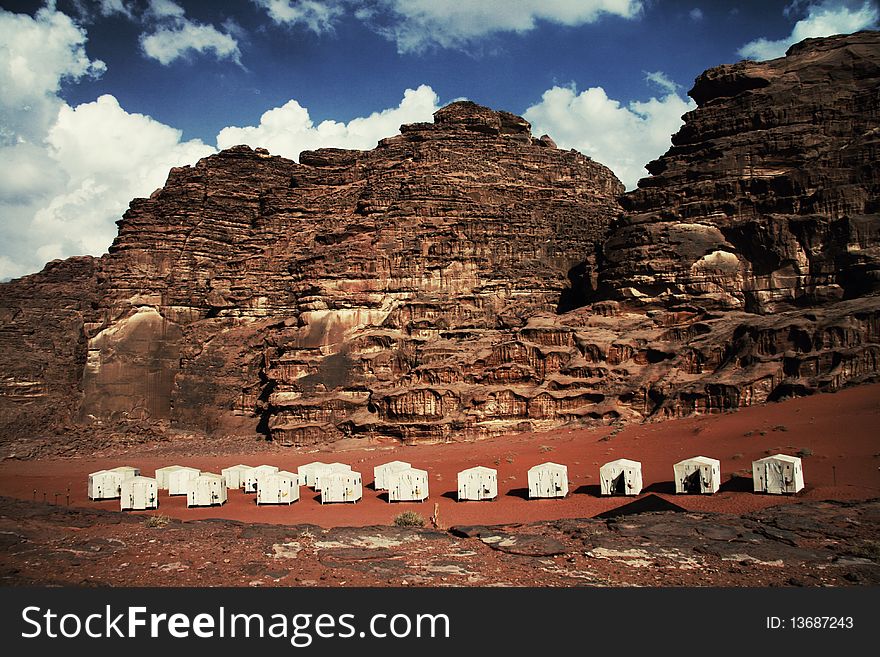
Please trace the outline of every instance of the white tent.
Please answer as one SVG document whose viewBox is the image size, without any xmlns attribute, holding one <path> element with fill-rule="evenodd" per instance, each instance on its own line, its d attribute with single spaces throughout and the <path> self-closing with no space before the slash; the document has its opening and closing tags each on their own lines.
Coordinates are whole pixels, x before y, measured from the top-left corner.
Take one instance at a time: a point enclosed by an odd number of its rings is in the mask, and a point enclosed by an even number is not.
<svg viewBox="0 0 880 657">
<path fill-rule="evenodd" d="M 256 493 L 258 489 L 258 480 L 261 475 L 275 473 L 279 471 L 279 467 L 268 465 L 261 465 L 241 471 L 239 475 L 240 479 L 241 485 L 245 493 Z"/>
<path fill-rule="evenodd" d="M 362 498 L 362 479 L 360 473 L 348 470 L 333 472 L 322 476 L 320 484 L 321 486 L 321 503 L 340 502 L 356 502 Z"/>
<path fill-rule="evenodd" d="M 498 493 L 497 482 L 497 470 L 482 466 L 477 466 L 458 472 L 458 501 L 471 500 L 478 501 L 495 499 Z"/>
<path fill-rule="evenodd" d="M 158 488 L 156 479 L 142 476 L 135 476 L 124 479 L 121 484 L 120 506 L 121 510 L 137 510 L 156 509 L 158 506 Z"/>
<path fill-rule="evenodd" d="M 222 506 L 227 500 L 227 487 L 225 478 L 219 474 L 203 472 L 189 480 L 187 491 L 187 507 L 202 506 Z"/>
<path fill-rule="evenodd" d="M 299 466 L 297 470 L 300 485 L 309 486 L 314 488 L 316 481 L 317 474 L 321 472 L 329 471 L 329 464 L 317 461 Z"/>
<path fill-rule="evenodd" d="M 399 461 L 392 461 L 374 467 L 374 488 L 377 490 L 387 490 L 388 486 L 387 482 L 390 474 L 413 467 L 410 463 Z"/>
<path fill-rule="evenodd" d="M 720 460 L 702 456 L 697 456 L 692 458 L 681 461 L 673 465 L 676 493 L 690 493 L 709 494 L 718 492 L 720 485 Z"/>
<path fill-rule="evenodd" d="M 327 469 L 319 469 L 315 471 L 315 477 L 314 490 L 318 492 L 322 490 L 324 480 L 329 474 L 346 473 L 352 473 L 351 466 L 343 463 L 335 462 L 333 463 L 327 464 Z"/>
<path fill-rule="evenodd" d="M 259 476 L 256 504 L 291 504 L 299 499 L 299 478 L 298 474 L 286 471 L 277 471 L 279 472 L 266 474 Z"/>
<path fill-rule="evenodd" d="M 169 495 L 187 495 L 189 490 L 189 483 L 191 479 L 199 476 L 201 470 L 191 467 L 181 466 L 167 474 Z"/>
<path fill-rule="evenodd" d="M 804 480 L 802 463 L 800 458 L 782 454 L 777 454 L 754 461 L 752 465 L 754 491 L 775 494 L 796 493 L 804 488 Z"/>
<path fill-rule="evenodd" d="M 530 468 L 528 472 L 529 498 L 565 498 L 568 493 L 568 478 L 566 466 L 551 462 L 547 462 Z"/>
<path fill-rule="evenodd" d="M 184 466 L 176 465 L 173 465 L 155 469 L 155 478 L 159 489 L 168 489 L 168 478 L 171 472 L 181 469 Z"/>
<path fill-rule="evenodd" d="M 128 466 L 124 466 L 106 470 L 102 470 L 89 474 L 88 481 L 88 496 L 90 500 L 113 499 L 120 498 L 121 494 L 121 485 L 124 480 L 139 475 L 139 470 Z"/>
<path fill-rule="evenodd" d="M 243 471 L 248 470 L 253 466 L 239 464 L 222 469 L 221 472 L 226 481 L 227 488 L 237 489 L 242 487 L 241 475 Z"/>
<path fill-rule="evenodd" d="M 429 497 L 429 476 L 426 470 L 408 468 L 387 474 L 386 482 L 389 502 L 408 501 L 424 502 Z"/>
<path fill-rule="evenodd" d="M 618 459 L 600 466 L 600 491 L 602 495 L 638 495 L 641 491 L 643 483 L 642 478 L 641 463 L 628 459 Z"/>
</svg>

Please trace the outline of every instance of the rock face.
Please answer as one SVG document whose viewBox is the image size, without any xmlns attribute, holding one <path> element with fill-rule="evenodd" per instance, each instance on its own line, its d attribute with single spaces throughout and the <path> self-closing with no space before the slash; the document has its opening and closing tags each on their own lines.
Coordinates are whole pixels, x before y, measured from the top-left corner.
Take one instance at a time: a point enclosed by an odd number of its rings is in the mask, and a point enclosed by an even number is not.
<svg viewBox="0 0 880 657">
<path fill-rule="evenodd" d="M 95 272 L 98 260 L 90 257 L 76 257 L 48 263 L 42 272 L 19 279 L 13 283 L 0 284 L 0 408 L 0 436 L 13 436 L 25 433 L 38 433 L 59 420 L 68 420 L 76 415 L 81 398 L 81 382 L 86 352 L 86 337 L 83 330 L 84 317 L 97 303 Z"/>
<path fill-rule="evenodd" d="M 745 61 L 708 70 L 698 77 L 690 94 L 700 106 L 685 116 L 686 123 L 673 138 L 673 148 L 646 167 L 653 174 L 622 200 L 627 212 L 604 247 L 605 261 L 601 276 L 603 292 L 609 297 L 656 307 L 688 301 L 712 309 L 737 309 L 765 313 L 861 295 L 880 289 L 880 221 L 878 151 L 880 144 L 880 33 L 864 32 L 849 36 L 807 40 L 791 48 L 786 57 L 766 62 Z"/>
<path fill-rule="evenodd" d="M 361 432 L 434 440 L 507 431 L 523 418 L 523 399 L 506 389 L 486 400 L 485 383 L 508 385 L 522 378 L 506 352 L 521 350 L 514 333 L 531 315 L 581 303 L 596 281 L 588 258 L 620 209 L 617 200 L 624 188 L 608 169 L 575 152 L 559 150 L 531 136 L 527 121 L 463 101 L 438 111 L 432 124 L 409 125 L 368 153 L 330 149 L 302 153 L 299 164 L 243 146 L 171 172 L 166 186 L 148 199 L 135 200 L 119 225 L 119 236 L 96 270 L 98 305 L 83 319 L 87 353 L 79 355 L 83 391 L 80 418 L 168 418 L 180 426 L 230 430 L 261 430 L 286 443 L 322 442 Z M 468 414 L 475 396 L 499 412 Z"/>
<path fill-rule="evenodd" d="M 131 204 L 108 256 L 54 263 L 40 274 L 0 286 L 0 310 L 7 319 L 0 335 L 0 360 L 7 364 L 0 409 L 10 428 L 40 407 L 84 421 L 161 420 L 183 428 L 269 436 L 284 444 L 326 443 L 348 436 L 392 437 L 409 442 L 460 440 L 524 430 L 545 430 L 568 424 L 624 422 L 719 411 L 878 379 L 880 364 L 880 240 L 877 147 L 880 142 L 880 36 L 877 32 L 802 42 L 783 60 L 722 66 L 700 75 L 691 93 L 698 103 L 664 157 L 648 166 L 654 175 L 628 196 L 610 170 L 573 151 L 560 151 L 547 135 L 535 140 L 523 118 L 464 102 L 438 110 L 433 123 L 409 125 L 368 152 L 327 149 L 302 154 L 298 163 L 240 146 L 171 172 L 164 188 Z"/>
</svg>

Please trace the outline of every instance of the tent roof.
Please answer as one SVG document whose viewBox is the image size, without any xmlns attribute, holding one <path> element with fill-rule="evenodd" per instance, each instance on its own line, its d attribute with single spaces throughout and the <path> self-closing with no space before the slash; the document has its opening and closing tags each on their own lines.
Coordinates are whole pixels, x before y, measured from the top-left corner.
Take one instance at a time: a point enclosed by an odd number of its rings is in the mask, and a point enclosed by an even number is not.
<svg viewBox="0 0 880 657">
<path fill-rule="evenodd" d="M 376 468 L 378 469 L 391 467 L 395 467 L 403 469 L 412 467 L 411 463 L 396 460 L 378 465 Z"/>
<path fill-rule="evenodd" d="M 775 461 L 782 461 L 794 464 L 794 463 L 798 463 L 802 460 L 798 457 L 782 454 L 777 454 L 775 455 L 771 455 L 761 459 L 754 461 L 757 463 Z"/>
<path fill-rule="evenodd" d="M 552 462 L 546 462 L 541 464 L 536 465 L 529 469 L 529 472 L 538 470 L 542 469 L 546 469 L 567 470 L 567 466 L 559 464 Z"/>
<path fill-rule="evenodd" d="M 605 468 L 609 466 L 616 466 L 627 467 L 640 468 L 641 464 L 640 462 L 624 458 L 620 458 L 606 463 L 601 468 Z"/>
<path fill-rule="evenodd" d="M 132 466 L 119 466 L 114 468 L 109 469 L 109 471 L 117 472 L 130 471 L 134 471 L 139 469 Z"/>
<path fill-rule="evenodd" d="M 200 472 L 199 468 L 195 468 L 187 466 L 177 466 L 171 472 L 185 471 L 194 472 Z"/>
<path fill-rule="evenodd" d="M 470 472 L 484 473 L 497 475 L 497 470 L 495 469 L 484 466 L 475 466 L 461 471 L 459 474 L 462 474 Z"/>
<path fill-rule="evenodd" d="M 208 472 L 200 472 L 199 477 L 202 478 L 223 479 L 223 476 L 219 474 Z"/>
<path fill-rule="evenodd" d="M 144 476 L 135 476 L 128 479 L 127 481 L 138 482 L 148 482 L 153 484 L 157 483 L 155 478 Z"/>
<path fill-rule="evenodd" d="M 691 458 L 685 459 L 675 464 L 676 465 L 682 465 L 692 463 L 698 463 L 708 465 L 720 465 L 720 461 L 717 459 L 701 456 L 696 456 Z"/>
<path fill-rule="evenodd" d="M 250 469 L 254 466 L 252 466 L 241 464 L 236 464 L 238 465 L 229 466 L 225 468 L 221 469 L 224 471 L 233 470 L 241 470 Z"/>
<path fill-rule="evenodd" d="M 399 475 L 407 473 L 416 473 L 421 475 L 428 476 L 428 471 L 416 468 L 409 467 L 391 474 Z"/>
<path fill-rule="evenodd" d="M 327 465 L 335 472 L 338 471 L 351 471 L 352 469 L 350 465 L 339 462 L 334 462 Z"/>
<path fill-rule="evenodd" d="M 320 461 L 311 462 L 303 465 L 298 466 L 298 470 L 306 471 L 317 468 L 327 467 L 329 464 Z"/>
<path fill-rule="evenodd" d="M 158 472 L 162 472 L 171 471 L 183 468 L 185 466 L 175 465 L 171 465 L 167 466 L 164 466 L 156 469 L 155 471 Z"/>
<path fill-rule="evenodd" d="M 91 477 L 107 473 L 110 471 L 106 470 L 100 470 L 89 474 L 88 476 Z"/>
<path fill-rule="evenodd" d="M 289 477 L 294 477 L 298 479 L 298 475 L 299 474 L 288 471 L 283 470 L 279 470 L 276 474 L 280 476 Z"/>
</svg>

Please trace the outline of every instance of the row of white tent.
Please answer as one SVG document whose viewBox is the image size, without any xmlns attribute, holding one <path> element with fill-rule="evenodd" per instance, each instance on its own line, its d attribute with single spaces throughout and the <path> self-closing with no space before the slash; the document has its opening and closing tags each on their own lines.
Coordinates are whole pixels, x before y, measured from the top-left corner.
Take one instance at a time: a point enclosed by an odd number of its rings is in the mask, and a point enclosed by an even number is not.
<svg viewBox="0 0 880 657">
<path fill-rule="evenodd" d="M 137 468 L 124 466 L 89 474 L 88 495 L 93 500 L 120 498 L 121 509 L 151 509 L 158 507 L 158 490 L 168 489 L 169 495 L 186 495 L 188 507 L 221 505 L 227 502 L 227 488 L 239 488 L 248 493 L 256 493 L 256 504 L 291 504 L 299 499 L 301 484 L 321 493 L 321 502 L 356 502 L 363 497 L 362 475 L 346 464 L 314 462 L 299 467 L 296 474 L 270 465 L 250 466 L 241 464 L 224 468 L 219 475 L 189 467 L 174 465 L 156 469 L 155 478 L 143 477 Z M 429 498 L 429 473 L 402 461 L 394 461 L 374 467 L 374 489 L 387 491 L 388 502 L 423 502 Z M 804 486 L 801 458 L 780 454 L 753 461 L 752 467 L 755 492 L 780 494 L 800 492 Z M 718 491 L 721 483 L 720 460 L 697 455 L 673 465 L 676 493 L 712 494 Z M 643 487 L 641 462 L 618 458 L 600 467 L 600 494 L 605 495 L 638 495 Z M 565 498 L 569 491 L 567 466 L 548 461 L 528 469 L 528 498 Z M 458 501 L 493 501 L 498 495 L 497 470 L 477 465 L 458 473 Z"/>
<path fill-rule="evenodd" d="M 800 457 L 778 454 L 756 460 L 752 463 L 753 487 L 754 492 L 776 494 L 795 494 L 804 488 L 803 466 Z M 720 460 L 702 456 L 696 456 L 674 464 L 675 493 L 713 494 L 720 489 L 721 479 Z M 622 458 L 607 463 L 600 467 L 600 495 L 639 495 L 643 486 L 641 462 Z M 565 497 L 568 493 L 567 466 L 549 462 L 535 466 L 528 471 L 529 498 Z"/>
</svg>

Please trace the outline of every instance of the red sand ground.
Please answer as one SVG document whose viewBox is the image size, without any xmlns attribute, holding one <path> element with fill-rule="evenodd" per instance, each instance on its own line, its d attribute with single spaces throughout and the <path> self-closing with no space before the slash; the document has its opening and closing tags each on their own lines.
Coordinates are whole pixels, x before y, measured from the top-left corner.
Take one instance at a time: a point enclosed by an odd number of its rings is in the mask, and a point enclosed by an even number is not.
<svg viewBox="0 0 880 657">
<path fill-rule="evenodd" d="M 64 505 L 69 487 L 71 506 L 118 509 L 119 501 L 90 502 L 85 494 L 89 472 L 121 465 L 134 465 L 150 477 L 156 468 L 177 463 L 215 472 L 229 465 L 269 463 L 294 472 L 298 465 L 317 460 L 346 462 L 364 475 L 364 498 L 357 504 L 321 505 L 317 494 L 302 486 L 300 501 L 290 506 L 255 506 L 255 496 L 232 490 L 224 507 L 187 509 L 185 496 L 170 497 L 162 490 L 159 510 L 139 513 L 163 514 L 181 519 L 223 518 L 283 524 L 310 523 L 325 527 L 389 524 L 398 513 L 411 508 L 428 518 L 438 503 L 441 526 L 508 523 L 592 516 L 630 502 L 630 498 L 603 498 L 598 495 L 598 468 L 604 462 L 623 457 L 642 461 L 645 493 L 654 492 L 690 510 L 738 513 L 804 499 L 859 499 L 880 497 L 880 385 L 869 385 L 839 392 L 744 409 L 738 412 L 628 427 L 613 436 L 610 428 L 515 435 L 474 442 L 406 447 L 396 444 L 363 444 L 347 450 L 292 448 L 268 453 L 244 443 L 240 454 L 217 456 L 158 456 L 144 448 L 116 457 L 23 461 L 8 459 L 0 464 L 0 494 L 21 499 L 55 500 Z M 806 489 L 796 496 L 759 495 L 750 492 L 750 462 L 771 453 L 795 454 L 803 449 Z M 430 499 L 424 503 L 386 503 L 372 487 L 374 465 L 392 460 L 404 460 L 430 472 Z M 697 454 L 721 459 L 723 491 L 711 496 L 672 495 L 672 463 Z M 568 465 L 571 494 L 564 500 L 527 500 L 527 469 L 547 460 Z M 476 464 L 498 469 L 499 497 L 495 502 L 456 502 L 456 472 Z M 730 474 L 748 475 L 749 479 L 728 481 Z"/>
</svg>

